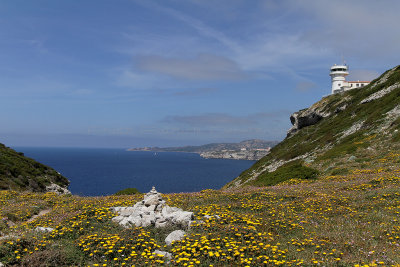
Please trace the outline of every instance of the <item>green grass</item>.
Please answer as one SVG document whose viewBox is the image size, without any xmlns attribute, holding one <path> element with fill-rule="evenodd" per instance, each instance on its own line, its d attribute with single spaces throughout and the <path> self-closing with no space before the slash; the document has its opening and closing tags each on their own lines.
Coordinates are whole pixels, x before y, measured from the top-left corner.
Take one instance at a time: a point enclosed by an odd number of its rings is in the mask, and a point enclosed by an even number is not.
<svg viewBox="0 0 400 267">
<path fill-rule="evenodd" d="M 314 179 L 318 176 L 319 172 L 312 168 L 303 165 L 298 161 L 294 161 L 296 162 L 291 162 L 284 165 L 280 167 L 276 170 L 272 172 L 265 172 L 260 175 L 257 180 L 256 180 L 251 184 L 258 186 L 270 186 L 275 185 L 284 181 L 292 179 Z"/>
</svg>

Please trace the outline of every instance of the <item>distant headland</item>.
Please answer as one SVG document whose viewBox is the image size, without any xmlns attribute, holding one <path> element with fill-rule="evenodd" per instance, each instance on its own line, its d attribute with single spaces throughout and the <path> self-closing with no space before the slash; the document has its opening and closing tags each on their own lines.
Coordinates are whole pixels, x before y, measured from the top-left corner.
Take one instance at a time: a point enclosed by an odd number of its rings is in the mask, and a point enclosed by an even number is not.
<svg viewBox="0 0 400 267">
<path fill-rule="evenodd" d="M 164 152 L 178 152 L 195 153 L 199 154 L 202 158 L 221 158 L 226 159 L 249 160 L 258 160 L 267 155 L 272 147 L 279 143 L 278 141 L 268 141 L 256 139 L 251 139 L 253 140 L 248 140 L 237 143 L 212 143 L 199 146 L 168 147 L 160 148 L 162 147 L 151 147 L 133 148 L 129 148 L 128 151 L 141 151 Z"/>
</svg>

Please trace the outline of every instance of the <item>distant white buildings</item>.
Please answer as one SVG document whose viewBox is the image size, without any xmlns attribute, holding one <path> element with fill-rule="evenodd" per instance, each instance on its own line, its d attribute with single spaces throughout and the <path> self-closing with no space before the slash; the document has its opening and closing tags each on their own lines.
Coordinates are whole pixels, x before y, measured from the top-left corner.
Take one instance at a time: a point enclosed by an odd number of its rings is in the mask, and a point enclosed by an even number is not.
<svg viewBox="0 0 400 267">
<path fill-rule="evenodd" d="M 332 89 L 331 93 L 333 94 L 357 88 L 364 87 L 364 86 L 369 84 L 371 82 L 369 81 L 346 81 L 346 76 L 349 75 L 348 68 L 348 66 L 344 64 L 345 65 L 336 65 L 336 64 L 330 68 L 330 74 L 332 82 Z"/>
</svg>

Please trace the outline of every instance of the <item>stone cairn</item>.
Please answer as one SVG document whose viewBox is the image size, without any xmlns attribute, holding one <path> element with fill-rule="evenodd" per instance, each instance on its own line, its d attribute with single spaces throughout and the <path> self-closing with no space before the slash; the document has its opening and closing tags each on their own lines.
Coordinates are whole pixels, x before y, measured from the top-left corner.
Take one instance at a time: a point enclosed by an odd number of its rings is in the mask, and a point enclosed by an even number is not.
<svg viewBox="0 0 400 267">
<path fill-rule="evenodd" d="M 162 198 L 162 195 L 156 191 L 155 187 L 153 186 L 150 192 L 145 195 L 143 200 L 138 202 L 132 207 L 112 207 L 111 210 L 119 214 L 111 220 L 117 222 L 121 225 L 128 228 L 133 226 L 140 227 L 154 226 L 155 228 L 170 226 L 177 226 L 181 228 L 188 228 L 194 217 L 193 212 L 183 211 L 182 209 L 175 207 L 169 207 Z"/>
</svg>

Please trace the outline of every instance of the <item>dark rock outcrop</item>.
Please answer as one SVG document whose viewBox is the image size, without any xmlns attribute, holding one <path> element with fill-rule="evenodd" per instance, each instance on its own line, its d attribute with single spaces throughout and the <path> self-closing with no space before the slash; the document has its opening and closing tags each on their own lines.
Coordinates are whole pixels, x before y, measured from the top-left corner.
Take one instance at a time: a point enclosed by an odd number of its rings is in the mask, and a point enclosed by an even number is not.
<svg viewBox="0 0 400 267">
<path fill-rule="evenodd" d="M 305 109 L 294 113 L 290 116 L 290 120 L 293 126 L 288 130 L 287 135 L 289 137 L 291 136 L 300 129 L 317 123 L 322 119 L 328 115 L 321 113 L 311 108 L 309 109 Z"/>
</svg>

